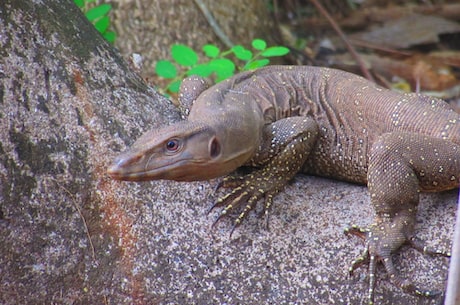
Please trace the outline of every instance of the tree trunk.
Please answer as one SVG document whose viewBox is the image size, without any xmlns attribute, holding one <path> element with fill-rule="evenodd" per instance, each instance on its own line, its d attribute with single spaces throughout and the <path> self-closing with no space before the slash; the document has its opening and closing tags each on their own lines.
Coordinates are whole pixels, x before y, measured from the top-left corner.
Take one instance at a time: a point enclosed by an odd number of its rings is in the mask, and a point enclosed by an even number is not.
<svg viewBox="0 0 460 305">
<path fill-rule="evenodd" d="M 132 256 L 135 250 L 135 237 L 132 231 L 134 202 L 117 197 L 119 184 L 108 179 L 105 170 L 114 150 L 119 151 L 141 134 L 143 130 L 178 118 L 170 103 L 144 84 L 143 80 L 131 72 L 112 46 L 105 42 L 71 1 L 44 1 L 9 0 L 0 2 L 0 43 L 1 47 L 0 92 L 0 160 L 1 242 L 0 267 L 1 273 L 0 304 L 62 303 L 101 304 L 129 304 L 136 299 L 136 283 L 133 273 Z"/>
<path fill-rule="evenodd" d="M 360 304 L 367 287 L 366 279 L 355 276 L 351 282 L 346 275 L 348 264 L 359 252 L 361 242 L 343 237 L 343 230 L 350 222 L 366 226 L 373 218 L 366 188 L 323 179 L 299 177 L 276 198 L 271 213 L 269 233 L 263 227 L 263 221 L 252 216 L 229 238 L 230 222 L 223 221 L 213 229 L 208 228 L 218 211 L 208 217 L 205 212 L 212 201 L 208 195 L 214 185 L 207 182 L 181 183 L 162 181 L 147 183 L 131 183 L 112 181 L 106 175 L 107 166 L 117 153 L 131 144 L 146 130 L 171 123 L 179 119 L 177 110 L 129 69 L 116 51 L 100 37 L 71 1 L 47 0 L 2 0 L 0 7 L 0 304 L 325 304 Z M 420 226 L 417 231 L 431 237 L 433 247 L 448 247 L 455 214 L 455 192 L 425 197 L 419 213 Z M 397 262 L 406 276 L 425 286 L 442 290 L 448 263 L 443 259 L 414 260 L 414 252 L 404 251 L 403 260 Z M 420 300 L 389 285 L 385 276 L 377 288 L 378 304 L 417 304 Z M 426 205 L 427 200 L 443 202 L 437 205 Z"/>
</svg>

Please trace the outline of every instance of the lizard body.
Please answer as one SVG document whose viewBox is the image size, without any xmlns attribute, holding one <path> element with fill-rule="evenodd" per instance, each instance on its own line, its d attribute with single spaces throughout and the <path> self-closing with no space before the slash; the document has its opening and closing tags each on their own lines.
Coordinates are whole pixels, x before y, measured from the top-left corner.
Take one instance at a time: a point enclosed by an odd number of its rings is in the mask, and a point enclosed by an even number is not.
<svg viewBox="0 0 460 305">
<path fill-rule="evenodd" d="M 349 231 L 366 239 L 366 247 L 362 257 L 358 258 L 352 266 L 351 271 L 365 262 L 369 262 L 370 284 L 368 295 L 369 303 L 373 303 L 376 261 L 382 261 L 393 282 L 407 291 L 423 294 L 427 294 L 399 276 L 394 269 L 390 256 L 404 243 L 408 242 L 419 247 L 413 232 L 420 191 L 441 191 L 458 187 L 460 175 L 460 115 L 454 112 L 444 101 L 418 94 L 405 94 L 386 90 L 356 75 L 334 69 L 302 66 L 274 66 L 239 74 L 208 89 L 204 81 L 195 77 L 184 80 L 180 95 L 182 104 L 192 105 L 187 120 L 145 134 L 126 152 L 120 155 L 109 169 L 109 174 L 115 179 L 136 181 L 162 179 L 182 181 L 205 180 L 226 175 L 243 165 L 255 167 L 255 170 L 242 177 L 232 176 L 224 180 L 224 186 L 233 187 L 232 191 L 217 200 L 216 205 L 225 205 L 221 217 L 238 208 L 243 209 L 234 223 L 238 225 L 259 200 L 264 198 L 266 211 L 272 203 L 273 198 L 296 173 L 303 172 L 368 185 L 372 203 L 376 213 L 375 222 L 365 232 L 354 229 Z"/>
</svg>

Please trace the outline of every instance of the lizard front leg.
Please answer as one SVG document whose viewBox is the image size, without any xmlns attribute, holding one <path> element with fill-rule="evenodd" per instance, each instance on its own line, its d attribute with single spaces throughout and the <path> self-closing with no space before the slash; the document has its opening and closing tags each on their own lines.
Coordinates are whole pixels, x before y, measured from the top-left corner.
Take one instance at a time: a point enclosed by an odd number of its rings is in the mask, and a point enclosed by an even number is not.
<svg viewBox="0 0 460 305">
<path fill-rule="evenodd" d="M 301 169 L 312 149 L 318 136 L 318 127 L 316 123 L 312 118 L 306 117 L 292 117 L 279 120 L 264 127 L 263 138 L 256 152 L 247 165 L 257 167 L 253 171 L 243 176 L 238 176 L 232 175 L 230 179 L 224 179 L 223 185 L 233 187 L 233 191 L 218 199 L 211 209 L 217 206 L 225 206 L 216 220 L 214 224 L 218 222 L 222 217 L 227 216 L 229 212 L 244 206 L 234 223 L 232 231 L 240 224 L 247 214 L 256 204 L 260 199 L 265 198 L 265 202 L 264 209 L 266 214 L 271 204 L 273 198 L 294 176 Z"/>
<path fill-rule="evenodd" d="M 210 85 L 205 78 L 195 75 L 186 78 L 182 81 L 179 92 L 179 108 L 181 112 L 182 118 L 185 119 L 189 114 L 193 104 L 202 92 L 203 92 L 210 87 Z"/>
<path fill-rule="evenodd" d="M 460 175 L 460 145 L 447 140 L 409 133 L 389 133 L 383 135 L 373 144 L 369 161 L 368 180 L 368 187 L 376 214 L 374 223 L 368 230 L 359 231 L 355 228 L 348 232 L 357 235 L 361 235 L 366 241 L 366 247 L 362 256 L 355 261 L 350 269 L 350 272 L 365 263 L 369 262 L 369 289 L 368 294 L 369 304 L 373 304 L 377 260 L 382 262 L 393 283 L 400 287 L 405 291 L 427 296 L 435 294 L 427 290 L 420 289 L 411 282 L 400 277 L 394 268 L 391 255 L 404 243 L 408 243 L 417 249 L 426 251 L 415 238 L 414 231 L 415 220 L 420 191 L 441 191 L 458 187 Z M 438 251 L 436 254 L 447 254 Z"/>
</svg>

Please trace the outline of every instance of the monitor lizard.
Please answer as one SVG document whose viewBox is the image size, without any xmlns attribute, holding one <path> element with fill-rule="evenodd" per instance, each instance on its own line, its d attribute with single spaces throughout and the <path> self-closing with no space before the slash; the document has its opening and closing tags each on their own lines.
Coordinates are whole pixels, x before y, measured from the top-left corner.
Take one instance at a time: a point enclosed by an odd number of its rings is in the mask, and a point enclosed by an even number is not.
<svg viewBox="0 0 460 305">
<path fill-rule="evenodd" d="M 369 264 L 369 279 L 368 302 L 373 305 L 377 262 L 382 262 L 393 283 L 408 292 L 429 296 L 435 292 L 420 289 L 397 273 L 392 263 L 392 255 L 402 244 L 407 243 L 420 250 L 428 251 L 414 235 L 414 226 L 420 191 L 437 192 L 458 187 L 460 176 L 460 115 L 455 112 L 442 100 L 415 93 L 401 93 L 384 89 L 359 76 L 335 69 L 307 66 L 270 66 L 253 71 L 240 73 L 211 87 L 200 77 L 191 77 L 184 80 L 178 97 L 189 113 L 187 119 L 163 128 L 152 130 L 143 135 L 125 152 L 118 156 L 107 171 L 113 179 L 136 181 L 163 179 L 182 181 L 206 180 L 227 175 L 222 184 L 233 189 L 215 202 L 217 206 L 225 206 L 217 220 L 233 211 L 239 211 L 234 227 L 238 226 L 252 208 L 263 198 L 265 211 L 269 209 L 275 195 L 298 173 L 308 173 L 367 185 L 375 212 L 375 222 L 366 229 L 352 228 L 347 231 L 365 239 L 365 250 L 350 267 L 350 273 L 363 264 Z M 229 174 L 242 166 L 249 166 L 255 169 L 243 175 Z"/>
</svg>

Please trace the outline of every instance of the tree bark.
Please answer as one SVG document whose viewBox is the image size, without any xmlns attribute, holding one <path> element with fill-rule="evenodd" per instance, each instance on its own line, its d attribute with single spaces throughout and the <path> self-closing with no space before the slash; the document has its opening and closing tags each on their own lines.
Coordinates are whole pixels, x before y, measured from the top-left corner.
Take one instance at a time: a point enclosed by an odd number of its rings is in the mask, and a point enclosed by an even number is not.
<svg viewBox="0 0 460 305">
<path fill-rule="evenodd" d="M 179 118 L 172 110 L 171 104 L 146 85 L 141 78 L 129 71 L 128 67 L 112 46 L 105 42 L 71 1 L 46 1 L 9 0 L 0 2 L 0 82 L 0 180 L 1 246 L 0 263 L 0 304 L 63 303 L 100 304 L 128 304 L 135 300 L 135 283 L 130 259 L 133 254 L 135 239 L 131 232 L 132 220 L 128 214 L 133 207 L 131 202 L 115 196 L 118 185 L 107 178 L 105 171 L 113 150 L 120 150 L 141 134 L 144 127 L 153 127 Z"/>
<path fill-rule="evenodd" d="M 222 221 L 213 229 L 208 228 L 219 211 L 208 217 L 205 212 L 216 196 L 209 196 L 215 182 L 178 183 L 174 182 L 131 183 L 112 181 L 106 176 L 106 168 L 116 154 L 134 142 L 144 131 L 171 123 L 179 119 L 177 110 L 128 68 L 117 52 L 101 38 L 71 1 L 45 0 L 2 0 L 0 7 L 0 304 L 7 304 L 353 304 L 361 303 L 367 288 L 367 278 L 356 275 L 351 281 L 346 274 L 346 269 L 362 248 L 359 241 L 345 238 L 342 231 L 348 224 L 369 225 L 373 215 L 366 188 L 329 180 L 300 176 L 277 197 L 271 211 L 270 231 L 264 230 L 263 221 L 252 216 L 229 238 L 230 222 Z M 422 197 L 417 231 L 435 247 L 448 247 L 451 240 L 456 202 L 455 192 Z M 413 252 L 403 251 L 396 263 L 404 274 L 423 286 L 443 290 L 448 263 L 442 259 L 422 259 Z M 378 272 L 383 278 L 376 290 L 378 304 L 419 304 L 420 299 L 403 293 L 388 283 L 388 278 Z M 426 205 L 428 201 L 442 203 Z"/>
</svg>

